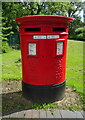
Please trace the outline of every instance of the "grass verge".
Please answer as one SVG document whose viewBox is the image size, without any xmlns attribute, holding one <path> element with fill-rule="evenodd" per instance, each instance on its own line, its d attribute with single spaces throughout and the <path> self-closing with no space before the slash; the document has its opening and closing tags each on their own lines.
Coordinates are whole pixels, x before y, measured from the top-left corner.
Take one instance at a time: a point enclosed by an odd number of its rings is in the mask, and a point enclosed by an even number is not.
<svg viewBox="0 0 85 120">
<path fill-rule="evenodd" d="M 83 79 L 85 75 L 85 71 L 83 69 L 83 44 L 85 44 L 85 43 L 77 41 L 71 41 L 73 40 L 69 41 L 68 42 L 67 63 L 66 79 L 67 83 L 66 81 L 67 86 L 69 86 L 73 87 L 74 91 L 78 91 L 76 92 L 80 93 L 81 97 L 81 101 L 82 99 L 84 103 L 85 100 L 85 96 L 84 94 L 83 91 Z M 2 72 L 2 79 L 5 80 L 20 80 L 22 79 L 21 72 L 21 66 L 20 55 L 20 51 L 18 50 L 14 50 L 8 53 L 4 53 L 2 56 L 3 63 L 2 66 L 3 70 L 2 68 L 3 71 Z M 35 108 L 39 108 L 41 107 L 43 108 L 44 106 L 47 108 L 49 108 L 47 107 L 52 105 L 47 105 L 42 106 L 44 105 L 41 106 L 34 105 L 31 107 Z M 84 106 L 84 111 L 85 109 L 85 104 Z M 83 94 L 84 96 L 84 97 L 83 98 Z"/>
<path fill-rule="evenodd" d="M 21 55 L 20 57 L 20 51 L 18 50 L 15 50 L 11 51 L 12 52 L 2 54 L 2 79 L 5 80 L 21 80 L 22 79 L 21 72 L 22 72 L 21 69 L 21 64 L 20 59 Z"/>
</svg>

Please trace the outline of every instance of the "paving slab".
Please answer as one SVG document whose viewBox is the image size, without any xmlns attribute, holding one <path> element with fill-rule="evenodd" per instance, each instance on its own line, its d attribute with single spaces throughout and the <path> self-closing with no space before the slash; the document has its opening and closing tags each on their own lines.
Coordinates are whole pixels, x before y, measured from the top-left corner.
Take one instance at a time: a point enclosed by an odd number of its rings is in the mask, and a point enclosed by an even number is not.
<svg viewBox="0 0 85 120">
<path fill-rule="evenodd" d="M 6 116 L 2 116 L 2 118 L 10 118 L 10 115 L 4 115 Z"/>
<path fill-rule="evenodd" d="M 53 113 L 52 114 L 50 110 L 46 110 L 46 117 L 49 118 L 54 118 Z"/>
<path fill-rule="evenodd" d="M 82 120 L 83 119 L 84 120 L 85 115 L 85 111 L 76 111 L 62 110 L 56 110 L 58 109 L 54 110 L 45 110 L 43 109 L 39 110 L 29 109 L 31 110 L 27 110 L 18 112 L 3 116 L 2 118 L 52 118 L 63 119 L 67 118 L 65 119 L 70 119 L 71 120 L 73 117 L 75 120 L 79 119 L 77 120 Z"/>
<path fill-rule="evenodd" d="M 83 117 L 83 112 L 85 111 L 82 110 L 78 112 L 82 112 L 81 113 Z"/>
<path fill-rule="evenodd" d="M 33 110 L 26 110 L 24 113 L 24 118 L 32 118 L 32 114 Z"/>
<path fill-rule="evenodd" d="M 72 111 L 66 110 L 60 110 L 61 116 L 63 118 L 76 118 L 76 114 Z"/>
<path fill-rule="evenodd" d="M 40 118 L 46 118 L 46 110 L 42 110 L 44 109 L 40 110 Z"/>
<path fill-rule="evenodd" d="M 39 110 L 33 110 L 32 113 L 32 118 L 39 118 L 40 117 L 39 112 Z"/>
<path fill-rule="evenodd" d="M 18 117 L 18 113 L 14 113 L 7 115 L 3 116 L 3 118 L 17 118 Z"/>
<path fill-rule="evenodd" d="M 20 111 L 22 112 L 18 112 L 18 114 L 17 118 L 25 118 L 25 111 Z"/>
<path fill-rule="evenodd" d="M 11 118 L 18 118 L 19 115 L 20 117 L 21 113 L 22 112 L 15 112 L 17 113 L 13 113 L 8 116 Z"/>
<path fill-rule="evenodd" d="M 85 120 L 85 111 L 83 111 L 83 116 Z"/>
<path fill-rule="evenodd" d="M 83 111 L 83 116 L 85 120 L 85 111 Z"/>
<path fill-rule="evenodd" d="M 76 118 L 83 118 L 82 114 L 80 114 L 82 113 L 78 111 L 74 111 L 76 115 Z"/>
<path fill-rule="evenodd" d="M 55 110 L 53 113 L 54 118 L 61 118 L 61 115 L 59 110 Z"/>
<path fill-rule="evenodd" d="M 20 112 L 13 113 L 5 116 L 2 118 L 24 118 L 24 111 L 20 111 Z"/>
</svg>

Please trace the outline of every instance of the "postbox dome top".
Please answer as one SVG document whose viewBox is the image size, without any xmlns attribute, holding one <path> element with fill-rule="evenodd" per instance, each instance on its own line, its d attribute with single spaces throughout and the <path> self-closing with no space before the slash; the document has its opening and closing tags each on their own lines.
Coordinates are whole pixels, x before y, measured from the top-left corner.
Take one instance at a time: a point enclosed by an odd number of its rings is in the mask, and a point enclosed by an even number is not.
<svg viewBox="0 0 85 120">
<path fill-rule="evenodd" d="M 56 23 L 56 22 L 59 23 L 65 23 L 69 24 L 67 23 L 72 22 L 73 18 L 69 17 L 62 16 L 52 15 L 31 15 L 33 16 L 28 16 L 17 18 L 16 17 L 16 22 L 19 24 L 25 24 L 29 22 L 30 23 L 31 22 L 32 23 L 36 23 L 34 22 L 38 23 L 42 22 L 43 23 L 51 23 L 49 22 L 53 23 L 51 22 Z"/>
</svg>

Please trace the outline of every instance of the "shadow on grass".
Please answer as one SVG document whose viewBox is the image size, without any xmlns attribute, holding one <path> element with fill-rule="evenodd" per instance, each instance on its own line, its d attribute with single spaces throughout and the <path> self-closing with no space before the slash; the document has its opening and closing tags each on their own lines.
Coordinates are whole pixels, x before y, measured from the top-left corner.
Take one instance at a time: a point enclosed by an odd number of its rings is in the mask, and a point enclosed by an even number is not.
<svg viewBox="0 0 85 120">
<path fill-rule="evenodd" d="M 33 105 L 31 101 L 30 100 L 26 100 L 22 95 L 22 91 L 17 91 L 19 92 L 14 92 L 3 94 L 2 95 L 2 115 L 7 115 L 12 113 L 21 111 L 26 110 L 32 109 L 32 105 Z"/>
</svg>

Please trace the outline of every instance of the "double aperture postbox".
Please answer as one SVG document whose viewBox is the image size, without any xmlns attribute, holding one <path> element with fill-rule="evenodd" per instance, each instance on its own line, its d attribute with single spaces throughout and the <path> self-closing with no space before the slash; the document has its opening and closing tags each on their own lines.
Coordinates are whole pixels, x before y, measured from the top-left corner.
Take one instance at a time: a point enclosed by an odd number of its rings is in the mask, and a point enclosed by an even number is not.
<svg viewBox="0 0 85 120">
<path fill-rule="evenodd" d="M 38 102 L 42 103 L 46 102 L 51 102 L 53 101 L 62 99 L 64 95 L 65 89 L 65 85 L 66 61 L 66 51 L 67 47 L 68 29 L 68 23 L 72 21 L 72 18 L 68 17 L 60 16 L 44 15 L 40 16 L 36 15 L 37 16 L 27 16 L 15 19 L 20 26 L 20 34 L 22 61 L 22 88 L 23 94 L 27 99 L 27 97 L 33 101 L 38 103 Z"/>
</svg>

